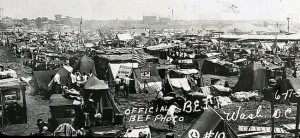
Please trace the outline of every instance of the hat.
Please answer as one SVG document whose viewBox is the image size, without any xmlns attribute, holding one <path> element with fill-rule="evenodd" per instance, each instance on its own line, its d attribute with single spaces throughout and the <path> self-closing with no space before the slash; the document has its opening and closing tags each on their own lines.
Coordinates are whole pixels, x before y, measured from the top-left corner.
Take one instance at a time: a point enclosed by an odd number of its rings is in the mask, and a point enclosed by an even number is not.
<svg viewBox="0 0 300 138">
<path fill-rule="evenodd" d="M 44 121 L 41 119 L 37 119 L 37 122 Z"/>
<path fill-rule="evenodd" d="M 174 102 L 173 105 L 178 106 L 177 102 Z"/>
<path fill-rule="evenodd" d="M 270 85 L 275 85 L 276 84 L 276 80 L 274 79 L 270 79 L 269 82 Z"/>
<path fill-rule="evenodd" d="M 48 128 L 49 127 L 45 126 L 44 125 L 43 130 L 48 130 Z"/>
</svg>

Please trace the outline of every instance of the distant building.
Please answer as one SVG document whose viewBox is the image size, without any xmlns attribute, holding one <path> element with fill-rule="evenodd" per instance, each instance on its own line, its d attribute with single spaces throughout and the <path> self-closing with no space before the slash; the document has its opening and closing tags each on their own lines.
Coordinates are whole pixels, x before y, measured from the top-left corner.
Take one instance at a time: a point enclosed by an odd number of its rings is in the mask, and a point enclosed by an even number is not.
<svg viewBox="0 0 300 138">
<path fill-rule="evenodd" d="M 55 16 L 55 20 L 60 21 L 62 16 L 63 15 L 57 14 Z"/>
<path fill-rule="evenodd" d="M 4 17 L 3 19 L 2 17 L 2 23 L 8 25 L 9 26 L 13 26 L 15 23 L 13 19 L 13 18 L 8 17 Z"/>
<path fill-rule="evenodd" d="M 155 23 L 157 20 L 157 16 L 143 16 L 143 22 L 146 23 Z"/>
<path fill-rule="evenodd" d="M 80 24 L 81 20 L 81 18 L 71 18 L 71 22 L 74 24 Z"/>
<path fill-rule="evenodd" d="M 161 23 L 168 23 L 170 20 L 170 18 L 164 17 L 160 17 L 158 21 Z"/>
</svg>

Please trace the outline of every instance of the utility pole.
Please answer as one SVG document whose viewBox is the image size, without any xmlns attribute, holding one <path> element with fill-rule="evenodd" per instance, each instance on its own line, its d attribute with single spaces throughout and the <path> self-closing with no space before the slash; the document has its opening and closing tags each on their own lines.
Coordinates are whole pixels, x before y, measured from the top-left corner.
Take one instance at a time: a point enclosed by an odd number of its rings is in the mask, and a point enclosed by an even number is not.
<svg viewBox="0 0 300 138">
<path fill-rule="evenodd" d="M 288 16 L 287 21 L 288 21 L 288 25 L 287 30 L 288 28 L 288 33 L 290 33 L 289 28 L 289 22 L 290 18 Z"/>
<path fill-rule="evenodd" d="M 296 124 L 295 137 L 298 137 L 299 135 L 299 122 L 300 118 L 299 120 L 300 114 L 300 100 L 298 99 L 297 101 L 297 105 L 296 120 Z M 296 66 L 296 60 L 297 52 L 296 47 L 297 49 L 296 45 L 298 44 L 297 42 L 295 46 L 294 44 L 294 61 L 295 59 L 294 64 L 294 77 L 297 78 L 297 76 L 296 69 L 297 71 Z M 297 96 L 297 98 L 300 98 L 298 96 Z"/>
<path fill-rule="evenodd" d="M 172 10 L 172 21 L 173 19 L 173 8 Z"/>
</svg>

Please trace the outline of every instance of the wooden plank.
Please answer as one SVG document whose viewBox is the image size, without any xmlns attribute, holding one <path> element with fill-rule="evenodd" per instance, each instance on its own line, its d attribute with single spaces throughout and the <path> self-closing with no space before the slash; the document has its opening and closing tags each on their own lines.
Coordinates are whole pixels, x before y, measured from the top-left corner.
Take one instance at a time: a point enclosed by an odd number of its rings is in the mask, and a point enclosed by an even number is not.
<svg viewBox="0 0 300 138">
<path fill-rule="evenodd" d="M 268 133 L 270 132 L 261 131 L 259 132 L 254 132 L 243 134 L 236 135 L 239 137 L 248 137 L 252 135 L 255 135 Z"/>
<path fill-rule="evenodd" d="M 250 131 L 255 131 L 255 127 L 253 126 L 251 126 L 250 129 Z"/>
<path fill-rule="evenodd" d="M 248 131 L 248 126 L 238 126 L 238 130 L 242 132 L 271 132 L 271 127 L 266 127 L 250 126 Z M 288 133 L 287 131 L 282 128 L 275 128 L 275 133 L 280 134 L 284 133 Z"/>
<path fill-rule="evenodd" d="M 262 131 L 262 127 L 257 127 L 257 131 Z"/>
</svg>

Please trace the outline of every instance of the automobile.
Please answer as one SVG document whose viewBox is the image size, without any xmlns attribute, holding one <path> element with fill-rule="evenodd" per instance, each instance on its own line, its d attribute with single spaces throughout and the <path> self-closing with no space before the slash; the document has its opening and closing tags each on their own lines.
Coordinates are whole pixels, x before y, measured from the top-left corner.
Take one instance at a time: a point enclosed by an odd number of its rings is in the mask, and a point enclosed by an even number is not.
<svg viewBox="0 0 300 138">
<path fill-rule="evenodd" d="M 20 79 L 14 78 L 9 78 L 7 79 L 0 79 L 0 116 L 1 120 L 0 121 L 2 125 L 7 124 L 22 124 L 27 123 L 27 119 L 25 91 L 26 90 L 25 85 L 27 85 L 19 80 Z"/>
<path fill-rule="evenodd" d="M 53 94 L 52 96 L 51 94 L 49 108 L 50 108 L 51 118 L 48 119 L 49 126 L 49 130 L 52 131 L 53 131 L 61 124 L 66 123 L 70 124 L 75 128 L 77 128 L 81 126 L 80 120 L 81 121 L 82 121 L 80 115 L 84 114 L 83 113 L 81 107 L 81 101 L 79 101 L 75 99 L 68 98 L 64 96 L 62 95 L 64 94 Z"/>
</svg>

